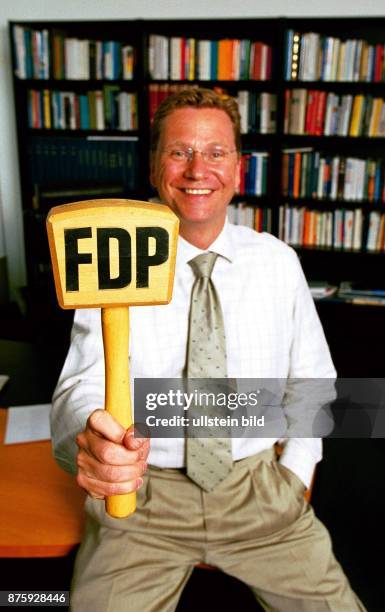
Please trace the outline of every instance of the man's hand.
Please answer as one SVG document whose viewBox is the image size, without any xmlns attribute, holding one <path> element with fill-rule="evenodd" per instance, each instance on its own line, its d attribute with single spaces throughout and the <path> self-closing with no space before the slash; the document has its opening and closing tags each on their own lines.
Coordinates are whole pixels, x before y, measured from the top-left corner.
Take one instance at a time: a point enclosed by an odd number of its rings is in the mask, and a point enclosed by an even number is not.
<svg viewBox="0 0 385 612">
<path fill-rule="evenodd" d="M 77 459 L 78 472 L 77 477 L 78 484 L 92 497 L 96 499 L 102 499 L 107 496 L 129 493 L 139 489 L 143 482 L 142 477 L 147 467 L 146 461 L 148 456 L 150 443 L 148 438 L 134 437 L 134 425 L 126 431 L 106 410 L 94 410 L 88 419 L 85 430 L 77 436 L 76 441 L 79 448 Z"/>
</svg>

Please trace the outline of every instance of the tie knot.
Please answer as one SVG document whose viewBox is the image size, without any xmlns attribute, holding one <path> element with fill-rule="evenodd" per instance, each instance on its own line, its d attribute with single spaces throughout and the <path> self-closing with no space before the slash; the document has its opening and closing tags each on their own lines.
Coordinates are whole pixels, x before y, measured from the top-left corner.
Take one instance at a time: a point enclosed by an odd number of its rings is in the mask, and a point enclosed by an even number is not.
<svg viewBox="0 0 385 612">
<path fill-rule="evenodd" d="M 210 278 L 218 255 L 213 252 L 208 252 L 197 256 L 193 259 L 188 262 L 192 268 L 195 274 L 199 278 Z"/>
</svg>

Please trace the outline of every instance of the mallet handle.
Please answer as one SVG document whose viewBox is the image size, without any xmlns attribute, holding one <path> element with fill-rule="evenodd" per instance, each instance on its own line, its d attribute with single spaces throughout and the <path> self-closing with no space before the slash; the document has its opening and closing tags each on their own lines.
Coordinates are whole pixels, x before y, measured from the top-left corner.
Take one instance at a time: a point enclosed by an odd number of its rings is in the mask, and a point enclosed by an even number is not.
<svg viewBox="0 0 385 612">
<path fill-rule="evenodd" d="M 130 389 L 129 366 L 129 306 L 103 307 L 101 313 L 105 364 L 105 409 L 126 429 L 132 425 L 131 398 Z M 106 510 L 109 515 L 118 518 L 123 518 L 135 512 L 136 504 L 136 492 L 128 494 L 110 496 L 106 498 Z"/>
</svg>

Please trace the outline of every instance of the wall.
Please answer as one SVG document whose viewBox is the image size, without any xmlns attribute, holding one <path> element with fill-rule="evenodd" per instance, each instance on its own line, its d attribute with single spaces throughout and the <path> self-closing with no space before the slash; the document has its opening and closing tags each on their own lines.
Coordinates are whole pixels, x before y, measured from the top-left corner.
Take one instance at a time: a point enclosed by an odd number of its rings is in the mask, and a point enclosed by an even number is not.
<svg viewBox="0 0 385 612">
<path fill-rule="evenodd" d="M 361 0 L 342 0 L 338 3 L 333 0 L 297 0 L 288 3 L 284 0 L 270 0 L 266 1 L 246 0 L 239 2 L 235 0 L 171 0 L 109 0 L 65 0 L 2 0 L 0 20 L 0 203 L 2 209 L 5 231 L 5 248 L 8 261 L 10 285 L 13 297 L 17 297 L 17 288 L 25 284 L 25 270 L 20 193 L 18 182 L 15 122 L 15 110 L 13 106 L 10 64 L 10 53 L 7 24 L 8 20 L 132 19 L 139 18 L 149 19 L 166 18 L 232 17 L 323 16 L 361 16 L 363 5 Z M 384 0 L 368 0 L 365 4 L 365 16 L 379 16 L 385 14 Z"/>
</svg>

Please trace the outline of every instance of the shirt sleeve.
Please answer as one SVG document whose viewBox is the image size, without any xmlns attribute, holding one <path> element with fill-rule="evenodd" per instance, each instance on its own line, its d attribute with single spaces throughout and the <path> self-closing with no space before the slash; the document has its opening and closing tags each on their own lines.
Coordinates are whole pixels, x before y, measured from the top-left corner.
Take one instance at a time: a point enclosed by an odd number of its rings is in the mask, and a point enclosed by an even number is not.
<svg viewBox="0 0 385 612">
<path fill-rule="evenodd" d="M 335 397 L 335 383 L 336 373 L 325 336 L 305 277 L 296 255 L 292 250 L 296 274 L 296 284 L 293 308 L 293 334 L 291 347 L 288 392 L 285 397 L 283 409 L 288 422 L 288 430 L 293 435 L 281 441 L 284 447 L 280 462 L 295 473 L 302 481 L 306 487 L 310 486 L 316 463 L 322 459 L 322 441 L 320 437 L 310 437 L 313 423 L 317 422 L 317 427 L 313 430 L 320 432 L 315 435 L 324 435 L 330 431 L 332 423 L 326 407 Z M 298 437 L 294 437 L 296 430 L 300 432 Z"/>
<path fill-rule="evenodd" d="M 93 410 L 104 407 L 104 361 L 100 314 L 100 309 L 80 309 L 75 312 L 74 322 L 71 334 L 71 345 L 56 387 L 53 395 L 51 417 L 51 430 L 54 454 L 57 461 L 62 468 L 71 473 L 77 473 L 76 460 L 77 449 L 75 438 L 85 427 L 88 416 Z"/>
</svg>

